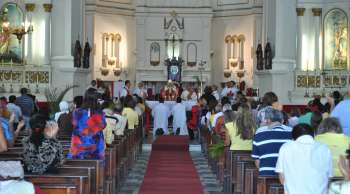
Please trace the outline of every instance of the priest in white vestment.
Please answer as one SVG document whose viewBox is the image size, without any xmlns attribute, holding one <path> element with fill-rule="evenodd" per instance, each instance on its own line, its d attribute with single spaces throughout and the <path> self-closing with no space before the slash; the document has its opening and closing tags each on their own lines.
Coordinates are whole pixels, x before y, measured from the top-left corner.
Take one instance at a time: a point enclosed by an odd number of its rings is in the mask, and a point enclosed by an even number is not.
<svg viewBox="0 0 350 194">
<path fill-rule="evenodd" d="M 183 103 L 182 105 L 182 101 L 181 97 L 177 97 L 176 103 L 177 104 L 173 106 L 171 113 L 173 116 L 173 130 L 174 134 L 176 134 L 178 128 L 180 130 L 179 133 L 179 135 L 188 135 L 186 115 L 186 107 Z"/>
<path fill-rule="evenodd" d="M 169 134 L 168 131 L 168 119 L 170 115 L 170 111 L 167 105 L 164 104 L 164 99 L 162 98 L 159 99 L 159 104 L 156 105 L 152 110 L 152 115 L 154 119 L 154 123 L 153 136 L 157 135 L 156 134 L 157 129 L 161 128 L 163 130 L 164 134 L 165 135 Z"/>
</svg>

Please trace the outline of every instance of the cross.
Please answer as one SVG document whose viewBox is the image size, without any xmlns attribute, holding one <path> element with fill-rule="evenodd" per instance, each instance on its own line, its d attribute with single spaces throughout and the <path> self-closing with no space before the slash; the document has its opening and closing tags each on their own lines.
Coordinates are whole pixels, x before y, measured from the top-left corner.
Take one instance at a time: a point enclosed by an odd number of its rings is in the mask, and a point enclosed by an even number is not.
<svg viewBox="0 0 350 194">
<path fill-rule="evenodd" d="M 175 35 L 173 35 L 173 37 L 171 41 L 172 43 L 173 50 L 173 54 L 172 58 L 174 58 L 175 52 L 174 54 L 175 50 L 175 41 L 176 43 Z"/>
</svg>

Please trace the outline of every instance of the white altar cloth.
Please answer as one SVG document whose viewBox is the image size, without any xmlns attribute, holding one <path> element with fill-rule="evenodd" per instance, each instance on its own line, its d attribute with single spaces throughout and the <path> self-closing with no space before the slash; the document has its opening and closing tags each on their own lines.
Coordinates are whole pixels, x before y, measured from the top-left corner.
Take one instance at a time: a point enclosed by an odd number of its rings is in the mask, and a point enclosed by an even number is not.
<svg viewBox="0 0 350 194">
<path fill-rule="evenodd" d="M 192 107 L 192 106 L 196 105 L 197 102 L 195 101 L 182 101 L 182 104 L 184 104 L 186 108 L 187 111 L 191 111 Z M 157 101 L 146 101 L 146 105 L 150 108 L 153 109 L 153 107 L 154 107 L 158 104 L 160 103 Z M 165 101 L 164 104 L 168 106 L 169 110 L 172 110 L 172 108 L 176 103 L 176 101 Z"/>
</svg>

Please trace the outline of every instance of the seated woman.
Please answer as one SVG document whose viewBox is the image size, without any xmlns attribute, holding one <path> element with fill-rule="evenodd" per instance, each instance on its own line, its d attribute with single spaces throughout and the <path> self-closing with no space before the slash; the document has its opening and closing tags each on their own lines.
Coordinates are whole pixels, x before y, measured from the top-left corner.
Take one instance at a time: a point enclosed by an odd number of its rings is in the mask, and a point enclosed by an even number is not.
<svg viewBox="0 0 350 194">
<path fill-rule="evenodd" d="M 61 101 L 59 104 L 60 112 L 57 112 L 55 115 L 55 120 L 57 123 L 61 133 L 64 134 L 69 134 L 71 135 L 73 129 L 72 120 L 71 114 L 69 110 L 69 104 L 65 101 Z"/>
<path fill-rule="evenodd" d="M 24 171 L 20 161 L 0 161 L 0 194 L 34 194 L 35 192 L 33 184 L 29 182 L 23 180 L 24 175 Z"/>
<path fill-rule="evenodd" d="M 254 132 L 256 128 L 255 121 L 253 117 L 252 113 L 248 105 L 246 104 L 241 104 L 236 114 L 236 119 L 232 122 L 227 123 L 226 122 L 225 127 L 228 133 L 227 132 L 225 140 L 230 140 L 230 142 L 225 142 L 226 146 L 227 145 L 231 143 L 230 148 L 230 150 L 251 150 L 252 148 L 252 139 L 254 135 Z"/>
<path fill-rule="evenodd" d="M 329 146 L 330 149 L 332 154 L 333 162 L 333 176 L 337 176 L 335 177 L 341 176 L 341 173 L 337 165 L 339 157 L 349 148 L 350 140 L 350 138 L 343 134 L 342 131 L 341 126 L 337 118 L 334 118 L 330 117 L 325 119 L 324 120 L 320 125 L 318 129 L 318 134 L 315 138 L 316 141 L 323 143 Z"/>
<path fill-rule="evenodd" d="M 105 149 L 105 143 L 103 134 L 103 130 L 106 125 L 105 116 L 102 111 L 98 102 L 99 95 L 94 88 L 89 88 L 86 92 L 82 108 L 77 109 L 72 113 L 73 127 L 72 137 L 70 150 L 66 158 L 73 159 L 104 159 Z"/>
<path fill-rule="evenodd" d="M 346 152 L 346 156 L 341 155 L 339 161 L 338 165 L 341 172 L 344 178 L 344 181 L 340 181 L 332 182 L 330 185 L 329 190 L 329 194 L 346 194 L 350 193 L 350 150 L 347 150 Z"/>
<path fill-rule="evenodd" d="M 124 104 L 124 108 L 122 114 L 123 116 L 127 118 L 128 122 L 128 129 L 134 129 L 138 126 L 139 122 L 139 117 L 136 111 L 135 110 L 136 103 L 133 98 L 132 96 L 126 96 L 125 99 Z"/>
<path fill-rule="evenodd" d="M 56 123 L 50 123 L 46 121 L 46 117 L 40 114 L 36 114 L 31 117 L 29 122 L 32 131 L 30 136 L 26 137 L 22 140 L 23 146 L 23 160 L 26 171 L 36 174 L 42 174 L 46 172 L 55 172 L 58 166 L 62 164 L 64 158 L 63 154 L 63 150 L 62 146 L 55 137 L 58 131 L 58 127 Z"/>
</svg>

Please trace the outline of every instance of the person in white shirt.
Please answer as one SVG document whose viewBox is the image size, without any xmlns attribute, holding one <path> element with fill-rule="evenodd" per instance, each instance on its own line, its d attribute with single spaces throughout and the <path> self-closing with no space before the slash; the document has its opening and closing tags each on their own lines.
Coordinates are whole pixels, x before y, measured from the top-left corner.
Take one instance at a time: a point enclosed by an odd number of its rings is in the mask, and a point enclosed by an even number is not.
<svg viewBox="0 0 350 194">
<path fill-rule="evenodd" d="M 222 90 L 221 95 L 221 97 L 227 96 L 227 98 L 228 96 L 231 102 L 235 102 L 236 96 L 238 91 L 239 91 L 237 87 L 235 87 L 235 83 L 234 81 L 230 81 L 226 83 L 226 87 Z"/>
<path fill-rule="evenodd" d="M 156 131 L 159 129 L 163 130 L 164 134 L 168 134 L 168 119 L 170 115 L 170 111 L 168 107 L 164 103 L 164 98 L 160 97 L 159 102 L 152 110 L 152 114 L 154 121 L 154 125 L 153 134 L 154 138 L 156 135 Z"/>
<path fill-rule="evenodd" d="M 23 180 L 24 175 L 24 171 L 20 161 L 0 161 L 0 194 L 34 194 L 35 192 L 33 184 L 29 182 Z"/>
<path fill-rule="evenodd" d="M 212 94 L 218 102 L 220 100 L 220 96 L 218 90 L 218 86 L 217 85 L 213 85 L 212 88 L 212 92 L 213 90 Z"/>
<path fill-rule="evenodd" d="M 120 97 L 125 97 L 129 95 L 131 95 L 130 89 L 131 85 L 131 84 L 130 80 L 126 80 L 125 83 L 124 87 L 123 87 L 121 92 Z"/>
<path fill-rule="evenodd" d="M 97 86 L 97 81 L 96 80 L 92 80 L 90 84 L 87 88 L 86 91 L 90 88 L 92 88 L 96 90 L 98 89 Z"/>
<path fill-rule="evenodd" d="M 332 176 L 332 156 L 329 148 L 325 145 L 315 141 L 313 137 L 314 135 L 314 131 L 311 126 L 304 124 L 298 124 L 293 128 L 292 135 L 294 140 L 283 144 L 279 151 L 279 155 L 275 172 L 279 173 L 280 180 L 284 187 L 285 194 L 327 194 L 328 179 Z"/>
<path fill-rule="evenodd" d="M 15 119 L 14 122 L 16 123 L 20 122 L 19 121 L 22 117 L 22 112 L 20 107 L 15 104 L 16 100 L 16 96 L 12 95 L 10 96 L 9 97 L 9 103 L 7 104 L 7 108 L 10 113 L 15 115 Z"/>
<path fill-rule="evenodd" d="M 173 130 L 174 134 L 179 135 L 188 135 L 186 113 L 186 107 L 182 103 L 181 97 L 177 97 L 176 102 L 171 111 L 171 113 L 173 116 Z"/>
<path fill-rule="evenodd" d="M 184 90 L 181 95 L 181 99 L 185 101 L 189 100 L 193 101 L 197 101 L 198 96 L 197 95 L 192 86 L 193 85 L 190 85 L 187 87 L 188 88 Z"/>
<path fill-rule="evenodd" d="M 144 87 L 144 85 L 141 81 L 139 84 L 138 82 L 138 87 L 134 89 L 136 90 L 133 91 L 133 94 L 138 96 L 144 99 L 146 99 L 148 95 L 147 96 L 147 91 Z"/>
</svg>

